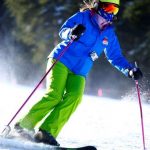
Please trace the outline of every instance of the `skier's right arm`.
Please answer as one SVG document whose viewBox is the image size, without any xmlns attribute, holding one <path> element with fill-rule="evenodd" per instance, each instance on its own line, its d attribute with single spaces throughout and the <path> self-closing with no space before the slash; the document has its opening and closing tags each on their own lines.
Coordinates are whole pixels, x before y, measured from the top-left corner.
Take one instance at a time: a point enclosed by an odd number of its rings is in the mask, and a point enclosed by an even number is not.
<svg viewBox="0 0 150 150">
<path fill-rule="evenodd" d="M 64 40 L 70 40 L 71 38 L 72 31 L 74 28 L 76 26 L 80 24 L 82 24 L 83 16 L 84 15 L 80 12 L 77 13 L 72 16 L 67 20 L 66 21 L 62 26 L 60 29 L 59 34 L 60 38 Z"/>
</svg>

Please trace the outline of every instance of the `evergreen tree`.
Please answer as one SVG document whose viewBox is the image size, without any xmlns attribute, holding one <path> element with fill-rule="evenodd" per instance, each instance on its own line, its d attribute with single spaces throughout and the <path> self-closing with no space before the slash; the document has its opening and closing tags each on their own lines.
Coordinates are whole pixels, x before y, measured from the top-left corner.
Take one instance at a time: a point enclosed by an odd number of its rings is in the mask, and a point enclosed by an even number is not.
<svg viewBox="0 0 150 150">
<path fill-rule="evenodd" d="M 14 33 L 17 39 L 21 41 L 25 44 L 31 48 L 27 50 L 32 52 L 33 56 L 33 63 L 41 63 L 41 60 L 45 59 L 48 54 L 59 41 L 58 35 L 58 31 L 60 27 L 67 17 L 69 17 L 73 12 L 75 8 L 74 7 L 78 8 L 78 6 L 75 1 L 65 0 L 66 1 L 60 0 L 32 0 L 34 1 L 26 0 L 6 0 L 6 4 L 16 21 L 16 29 Z"/>
<path fill-rule="evenodd" d="M 60 40 L 58 36 L 59 29 L 63 22 L 74 13 L 79 10 L 79 5 L 83 2 L 80 0 L 31 0 L 5 0 L 5 4 L 9 12 L 9 16 L 7 22 L 5 22 L 3 26 L 11 27 L 11 30 L 8 30 L 10 35 L 16 37 L 11 41 L 16 41 L 13 43 L 19 43 L 19 49 L 11 51 L 13 53 L 17 50 L 17 58 L 15 66 L 17 66 L 16 71 L 23 78 L 28 77 L 28 79 L 36 74 L 40 78 L 43 73 L 45 69 L 46 63 L 46 57 L 54 47 Z M 121 4 L 120 9 L 118 16 L 118 21 L 116 24 L 117 34 L 118 34 L 122 49 L 125 49 L 124 54 L 127 54 L 131 56 L 131 60 L 135 60 L 140 63 L 140 68 L 142 64 L 142 69 L 147 70 L 150 64 L 150 58 L 149 60 L 150 53 L 149 49 L 150 49 L 150 9 L 149 10 L 150 1 L 148 0 L 139 1 L 135 0 L 121 0 Z M 96 79 L 97 84 L 95 90 L 103 83 L 103 79 L 106 78 L 105 87 L 110 86 L 109 82 L 112 82 L 111 86 L 116 85 L 119 90 L 127 88 L 124 85 L 128 84 L 127 79 L 124 83 L 123 76 L 106 62 L 104 57 L 102 54 L 103 59 L 96 62 L 90 76 L 91 77 L 88 91 L 92 91 Z M 113 74 L 113 81 L 110 76 L 106 77 L 105 74 Z M 19 72 L 19 67 L 22 68 L 22 72 Z M 27 68 L 23 66 L 26 64 Z M 22 61 L 22 63 L 18 63 Z"/>
<path fill-rule="evenodd" d="M 131 41 L 129 41 L 129 45 L 131 45 L 131 49 L 129 53 L 130 54 L 140 62 L 140 63 L 144 65 L 142 67 L 148 68 L 148 67 L 150 64 L 150 58 L 149 60 L 150 53 L 149 49 L 150 49 L 150 11 L 149 7 L 150 5 L 150 1 L 148 0 L 139 1 L 133 0 L 135 1 L 129 1 L 126 5 L 125 10 L 123 16 L 124 24 L 128 30 L 127 34 L 128 34 L 129 39 L 131 39 Z"/>
</svg>

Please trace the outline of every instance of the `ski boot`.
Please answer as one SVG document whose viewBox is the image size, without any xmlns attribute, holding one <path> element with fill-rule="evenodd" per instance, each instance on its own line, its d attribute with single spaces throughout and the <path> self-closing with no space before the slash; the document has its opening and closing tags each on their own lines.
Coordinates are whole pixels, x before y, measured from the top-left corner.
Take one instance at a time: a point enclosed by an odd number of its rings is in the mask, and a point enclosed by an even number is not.
<svg viewBox="0 0 150 150">
<path fill-rule="evenodd" d="M 24 132 L 23 131 L 24 129 L 20 126 L 19 122 L 17 122 L 14 126 L 15 131 L 18 133 Z"/>
<path fill-rule="evenodd" d="M 55 146 L 60 146 L 60 145 L 52 135 L 48 132 L 44 130 L 40 129 L 39 130 L 34 136 L 35 141 L 38 143 L 43 143 Z"/>
<path fill-rule="evenodd" d="M 17 134 L 21 137 L 29 140 L 32 141 L 35 139 L 33 138 L 35 133 L 34 128 L 33 130 L 29 130 L 24 128 L 20 126 L 19 122 L 18 122 L 14 125 L 14 129 Z"/>
</svg>

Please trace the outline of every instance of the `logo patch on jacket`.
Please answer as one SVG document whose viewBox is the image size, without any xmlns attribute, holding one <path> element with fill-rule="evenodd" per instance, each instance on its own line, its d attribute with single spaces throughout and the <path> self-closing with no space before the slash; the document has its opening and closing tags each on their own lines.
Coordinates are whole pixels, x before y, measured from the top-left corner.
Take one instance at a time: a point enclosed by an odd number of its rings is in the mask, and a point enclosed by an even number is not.
<svg viewBox="0 0 150 150">
<path fill-rule="evenodd" d="M 104 45 L 108 45 L 108 38 L 106 37 L 105 36 L 102 42 Z"/>
</svg>

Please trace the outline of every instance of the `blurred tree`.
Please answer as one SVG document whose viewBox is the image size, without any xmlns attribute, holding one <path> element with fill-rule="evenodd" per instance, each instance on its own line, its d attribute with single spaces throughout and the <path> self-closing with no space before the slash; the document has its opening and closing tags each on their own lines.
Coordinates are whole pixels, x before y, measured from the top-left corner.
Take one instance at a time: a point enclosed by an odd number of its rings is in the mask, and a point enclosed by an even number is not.
<svg viewBox="0 0 150 150">
<path fill-rule="evenodd" d="M 71 15 L 72 15 L 74 11 L 78 10 L 77 0 L 76 1 L 66 0 L 65 1 L 61 0 L 50 0 L 52 1 L 46 0 L 32 0 L 34 1 L 26 0 L 5 0 L 5 4 L 10 13 L 9 13 L 11 17 L 9 21 L 13 21 L 13 26 L 11 23 L 11 32 L 15 39 L 22 47 L 18 47 L 18 51 L 17 54 L 19 53 L 21 56 L 22 63 L 21 61 L 19 65 L 16 65 L 16 74 L 19 74 L 18 78 L 20 84 L 21 82 L 22 84 L 22 79 L 27 78 L 26 83 L 33 82 L 32 78 L 36 73 L 37 80 L 39 79 L 45 70 L 46 64 L 46 58 L 55 45 L 59 42 L 58 31 L 63 22 Z M 25 70 L 26 67 L 26 72 Z"/>
<path fill-rule="evenodd" d="M 11 12 L 13 17 L 15 17 L 16 23 L 16 29 L 14 33 L 14 34 L 17 38 L 19 40 L 26 44 L 26 45 L 30 47 L 29 52 L 30 50 L 33 54 L 33 63 L 41 63 L 41 60 L 45 59 L 49 52 L 49 46 L 51 51 L 58 42 L 59 40 L 58 37 L 58 30 L 60 26 L 69 15 L 73 12 L 74 8 L 74 6 L 78 7 L 75 2 L 76 1 L 64 0 L 66 1 L 60 0 L 32 0 L 34 1 L 26 0 L 6 0 L 6 5 Z"/>
<path fill-rule="evenodd" d="M 126 28 L 126 32 L 128 30 L 127 35 L 128 33 L 128 38 L 125 38 L 130 40 L 128 44 L 129 46 L 130 44 L 130 49 L 129 54 L 143 65 L 142 67 L 147 69 L 150 64 L 150 58 L 149 60 L 150 52 L 150 18 L 150 1 L 148 0 L 138 1 L 134 0 L 132 1 L 128 1 L 125 6 L 125 10 L 123 14 L 123 25 L 125 26 L 124 29 Z"/>
<path fill-rule="evenodd" d="M 25 73 L 23 72 L 19 75 L 25 78 L 28 76 L 40 76 L 44 71 L 46 64 L 46 58 L 47 56 L 53 48 L 60 40 L 58 37 L 58 32 L 60 27 L 64 21 L 78 10 L 79 10 L 79 5 L 83 2 L 80 0 L 31 0 L 5 0 L 5 4 L 10 13 L 9 19 L 10 23 L 6 23 L 11 26 L 11 34 L 16 37 L 15 42 L 21 43 L 16 53 L 23 57 L 19 58 L 24 60 L 21 66 L 23 71 L 26 63 L 27 67 Z M 149 60 L 150 52 L 149 50 L 150 46 L 150 24 L 149 19 L 150 17 L 149 0 L 138 1 L 134 0 L 121 0 L 121 4 L 120 11 L 118 15 L 118 22 L 116 22 L 116 27 L 122 49 L 125 49 L 124 54 L 130 56 L 132 60 L 140 61 L 140 67 L 142 63 L 142 67 L 146 70 L 150 63 L 150 58 Z M 93 93 L 97 90 L 99 86 L 104 86 L 104 88 L 114 88 L 114 86 L 119 90 L 117 91 L 125 90 L 125 86 L 131 81 L 124 80 L 124 76 L 109 65 L 105 60 L 105 56 L 102 54 L 101 60 L 96 62 L 92 71 L 89 76 L 90 78 L 87 83 L 88 92 L 92 91 Z M 18 62 L 16 67 L 19 68 Z M 34 68 L 31 72 L 31 68 Z"/>
</svg>

